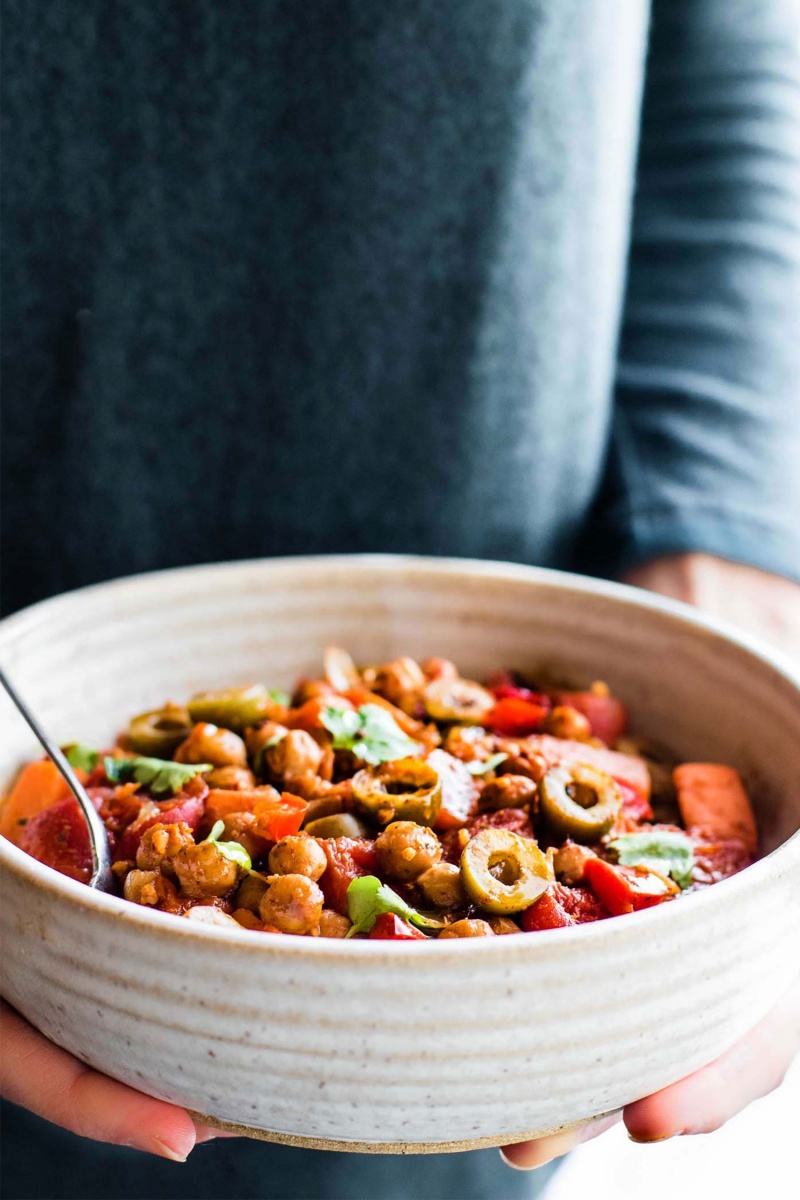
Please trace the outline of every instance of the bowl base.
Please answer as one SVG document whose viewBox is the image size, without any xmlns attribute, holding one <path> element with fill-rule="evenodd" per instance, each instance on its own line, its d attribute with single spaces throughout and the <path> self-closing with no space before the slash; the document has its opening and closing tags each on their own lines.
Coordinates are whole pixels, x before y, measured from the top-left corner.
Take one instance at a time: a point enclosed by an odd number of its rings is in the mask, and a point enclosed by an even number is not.
<svg viewBox="0 0 800 1200">
<path fill-rule="evenodd" d="M 236 1135 L 304 1149 L 322 1150 L 368 1154 L 414 1155 L 452 1153 L 505 1146 L 567 1132 L 580 1127 L 591 1121 L 598 1121 L 608 1117 L 618 1110 L 612 1110 L 569 1123 L 506 1135 L 437 1142 L 367 1142 L 307 1137 L 294 1134 L 274 1132 L 222 1120 L 188 1109 L 193 1120 L 200 1124 Z"/>
</svg>

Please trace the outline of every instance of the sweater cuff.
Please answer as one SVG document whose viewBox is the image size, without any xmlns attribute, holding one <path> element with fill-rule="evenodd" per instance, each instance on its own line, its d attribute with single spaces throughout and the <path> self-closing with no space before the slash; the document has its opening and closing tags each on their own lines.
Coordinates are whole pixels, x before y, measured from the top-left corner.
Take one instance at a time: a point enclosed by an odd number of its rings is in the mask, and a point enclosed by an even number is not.
<svg viewBox="0 0 800 1200">
<path fill-rule="evenodd" d="M 781 576 L 800 583 L 800 520 L 791 525 L 767 521 L 726 508 L 698 505 L 687 512 L 667 505 L 656 505 L 634 509 L 618 507 L 604 515 L 591 540 L 592 571 L 607 578 L 619 578 L 630 568 L 667 555 L 693 552 L 704 553 Z"/>
</svg>

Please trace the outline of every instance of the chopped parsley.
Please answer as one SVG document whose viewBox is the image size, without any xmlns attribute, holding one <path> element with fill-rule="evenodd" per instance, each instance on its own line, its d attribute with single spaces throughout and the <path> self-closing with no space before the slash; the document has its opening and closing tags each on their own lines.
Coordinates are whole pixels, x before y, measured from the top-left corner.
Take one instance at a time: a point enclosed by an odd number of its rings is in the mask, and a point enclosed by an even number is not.
<svg viewBox="0 0 800 1200">
<path fill-rule="evenodd" d="M 149 787 L 155 795 L 169 792 L 177 793 L 194 777 L 212 769 L 212 763 L 186 764 L 146 757 L 116 758 L 110 756 L 103 759 L 105 773 L 110 782 L 117 784 L 134 781 Z"/>
<path fill-rule="evenodd" d="M 420 747 L 400 729 L 390 712 L 375 704 L 365 704 L 356 711 L 332 705 L 325 707 L 320 714 L 320 721 L 333 736 L 333 748 L 349 750 L 358 758 L 371 765 L 392 761 L 415 755 Z"/>
</svg>

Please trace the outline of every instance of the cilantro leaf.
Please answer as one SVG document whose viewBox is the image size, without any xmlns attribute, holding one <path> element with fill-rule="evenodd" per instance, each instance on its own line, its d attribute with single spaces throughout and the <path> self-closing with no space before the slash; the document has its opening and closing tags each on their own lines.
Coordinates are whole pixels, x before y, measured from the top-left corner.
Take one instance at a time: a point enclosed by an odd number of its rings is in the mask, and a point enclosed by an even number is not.
<svg viewBox="0 0 800 1200">
<path fill-rule="evenodd" d="M 224 822 L 220 819 L 213 826 L 205 841 L 214 844 L 220 853 L 227 859 L 242 867 L 246 871 L 251 871 L 252 861 L 245 847 L 236 842 L 219 842 L 219 836 L 224 830 Z"/>
<path fill-rule="evenodd" d="M 320 722 L 333 734 L 333 748 L 350 750 L 356 757 L 371 765 L 378 765 L 383 762 L 392 761 L 415 755 L 419 748 L 397 725 L 391 713 L 377 705 L 365 704 L 356 711 L 332 705 L 325 707 L 320 714 Z"/>
<path fill-rule="evenodd" d="M 609 843 L 609 847 L 616 853 L 620 864 L 631 866 L 641 865 L 671 876 L 682 889 L 690 886 L 694 859 L 692 842 L 686 835 L 678 831 L 662 831 L 654 830 L 622 835 Z"/>
<path fill-rule="evenodd" d="M 91 772 L 97 765 L 99 758 L 98 752 L 81 743 L 74 743 L 62 748 L 69 765 L 75 769 Z"/>
<path fill-rule="evenodd" d="M 350 937 L 358 933 L 371 931 L 379 914 L 383 913 L 392 913 L 424 929 L 441 929 L 442 922 L 425 916 L 406 903 L 400 896 L 374 876 L 362 876 L 351 881 L 346 894 L 348 914 L 352 925 L 346 936 Z"/>
<path fill-rule="evenodd" d="M 109 781 L 116 784 L 133 781 L 149 786 L 155 795 L 168 792 L 177 793 L 195 776 L 212 769 L 212 765 L 207 763 L 195 764 L 186 764 L 146 757 L 123 758 L 105 757 L 104 762 L 104 770 Z"/>
<path fill-rule="evenodd" d="M 282 689 L 275 688 L 271 688 L 267 690 L 269 696 L 272 701 L 285 707 L 290 707 L 291 703 L 291 697 L 289 693 Z"/>
<path fill-rule="evenodd" d="M 493 770 L 504 761 L 508 757 L 504 752 L 499 752 L 492 755 L 489 759 L 484 762 L 478 760 L 474 760 L 466 764 L 468 772 L 474 776 L 480 776 L 488 773 Z"/>
</svg>

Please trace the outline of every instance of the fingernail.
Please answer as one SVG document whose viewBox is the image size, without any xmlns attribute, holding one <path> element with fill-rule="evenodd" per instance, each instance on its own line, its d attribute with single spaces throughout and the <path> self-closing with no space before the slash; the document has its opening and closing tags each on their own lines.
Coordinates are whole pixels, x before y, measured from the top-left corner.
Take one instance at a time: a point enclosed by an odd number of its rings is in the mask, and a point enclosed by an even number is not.
<svg viewBox="0 0 800 1200">
<path fill-rule="evenodd" d="M 629 1139 L 634 1143 L 643 1145 L 648 1144 L 652 1144 L 668 1140 L 674 1137 L 683 1135 L 686 1131 L 681 1130 L 674 1131 L 646 1137 L 632 1134 L 628 1132 Z"/>
<path fill-rule="evenodd" d="M 541 1144 L 531 1143 L 527 1151 L 523 1150 L 522 1144 L 519 1148 L 523 1155 L 529 1155 L 529 1160 L 520 1162 L 513 1159 L 501 1148 L 499 1152 L 504 1162 L 512 1168 L 524 1171 L 538 1169 L 555 1159 L 564 1155 L 577 1146 L 580 1140 L 579 1133 L 573 1132 L 551 1135 L 541 1140 Z"/>
<path fill-rule="evenodd" d="M 160 1139 L 155 1137 L 150 1140 L 150 1145 L 142 1148 L 150 1150 L 163 1157 L 176 1162 L 185 1163 L 189 1154 L 183 1154 L 167 1144 Z"/>
<path fill-rule="evenodd" d="M 499 1149 L 499 1153 L 502 1160 L 505 1164 L 512 1169 L 520 1171 L 528 1170 L 526 1168 L 521 1166 L 508 1157 L 503 1149 Z"/>
</svg>

